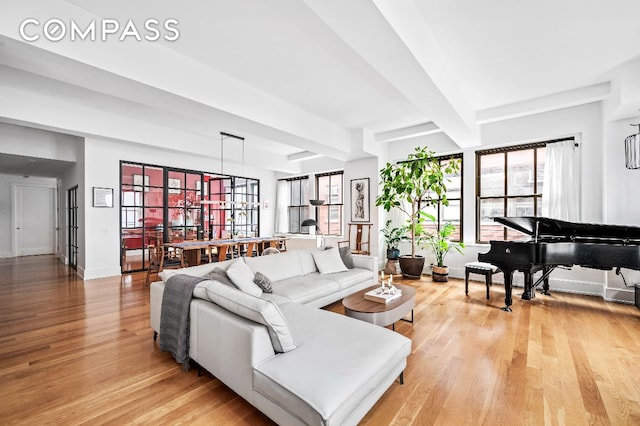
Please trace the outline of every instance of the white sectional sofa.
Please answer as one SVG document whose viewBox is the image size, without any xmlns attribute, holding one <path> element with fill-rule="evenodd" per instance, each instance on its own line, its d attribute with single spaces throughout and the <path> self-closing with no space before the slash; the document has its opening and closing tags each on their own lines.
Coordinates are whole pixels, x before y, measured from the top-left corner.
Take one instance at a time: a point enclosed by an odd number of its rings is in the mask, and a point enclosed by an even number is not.
<svg viewBox="0 0 640 426">
<path fill-rule="evenodd" d="M 369 256 L 353 256 L 354 268 L 336 273 L 319 273 L 314 257 L 314 250 L 295 250 L 281 254 L 228 261 L 176 270 L 166 270 L 160 276 L 165 280 L 177 273 L 203 277 L 216 267 L 227 270 L 234 261 L 245 262 L 253 272 L 260 272 L 271 279 L 273 292 L 256 297 L 217 282 L 205 281 L 197 285 L 190 307 L 190 321 L 189 354 L 192 359 L 277 423 L 283 425 L 311 424 L 316 425 L 340 425 L 357 424 L 392 384 L 402 376 L 411 347 L 411 340 L 390 330 L 317 308 L 334 302 L 349 294 L 372 285 L 376 277 L 377 258 Z M 294 345 L 283 351 L 274 349 L 274 329 L 245 314 L 249 310 L 262 310 L 281 316 L 280 330 L 293 339 Z M 151 326 L 157 334 L 160 330 L 161 307 L 165 281 L 151 284 L 150 303 Z"/>
</svg>

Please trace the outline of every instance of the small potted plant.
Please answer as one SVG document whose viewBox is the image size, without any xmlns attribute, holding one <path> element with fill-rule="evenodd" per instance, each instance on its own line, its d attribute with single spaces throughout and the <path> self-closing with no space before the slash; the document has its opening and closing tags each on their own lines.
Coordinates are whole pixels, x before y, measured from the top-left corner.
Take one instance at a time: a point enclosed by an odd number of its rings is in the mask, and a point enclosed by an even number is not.
<svg viewBox="0 0 640 426">
<path fill-rule="evenodd" d="M 456 230 L 455 226 L 450 222 L 446 222 L 434 231 L 425 231 L 419 238 L 419 244 L 427 247 L 435 254 L 435 264 L 432 265 L 432 280 L 438 282 L 448 282 L 448 267 L 444 263 L 445 258 L 451 249 L 454 249 L 462 255 L 465 244 L 461 241 L 453 241 L 449 238 Z M 426 217 L 436 224 L 435 216 L 422 212 L 423 217 Z"/>
<path fill-rule="evenodd" d="M 407 235 L 406 237 L 407 228 L 403 226 L 401 227 L 395 227 L 391 226 L 392 220 L 387 220 L 385 227 L 382 232 L 387 249 L 386 255 L 388 260 L 394 260 L 400 258 L 400 252 L 398 247 L 400 242 L 408 239 Z"/>
</svg>

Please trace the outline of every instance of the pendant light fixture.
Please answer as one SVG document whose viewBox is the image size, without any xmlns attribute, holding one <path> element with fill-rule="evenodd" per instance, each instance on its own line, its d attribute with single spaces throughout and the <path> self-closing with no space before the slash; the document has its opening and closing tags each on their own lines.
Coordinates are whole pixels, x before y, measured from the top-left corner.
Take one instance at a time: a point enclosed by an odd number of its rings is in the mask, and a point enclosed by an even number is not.
<svg viewBox="0 0 640 426">
<path fill-rule="evenodd" d="M 633 126 L 638 126 L 639 132 L 635 134 L 628 136 L 625 140 L 625 164 L 626 168 L 631 169 L 640 169 L 640 124 L 630 124 Z"/>
</svg>

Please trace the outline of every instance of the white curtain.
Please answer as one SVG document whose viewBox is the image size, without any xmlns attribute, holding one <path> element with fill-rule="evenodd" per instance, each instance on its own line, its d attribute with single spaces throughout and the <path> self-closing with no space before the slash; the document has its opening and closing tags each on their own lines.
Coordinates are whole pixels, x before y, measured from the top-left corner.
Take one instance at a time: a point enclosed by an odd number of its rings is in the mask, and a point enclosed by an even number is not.
<svg viewBox="0 0 640 426">
<path fill-rule="evenodd" d="M 289 182 L 283 180 L 277 181 L 276 195 L 275 218 L 275 232 L 282 233 L 289 233 L 288 208 L 290 200 Z"/>
<path fill-rule="evenodd" d="M 546 145 L 546 151 L 542 203 L 542 216 L 567 221 L 579 221 L 579 212 L 580 188 L 576 149 L 574 140 L 551 143 Z"/>
</svg>

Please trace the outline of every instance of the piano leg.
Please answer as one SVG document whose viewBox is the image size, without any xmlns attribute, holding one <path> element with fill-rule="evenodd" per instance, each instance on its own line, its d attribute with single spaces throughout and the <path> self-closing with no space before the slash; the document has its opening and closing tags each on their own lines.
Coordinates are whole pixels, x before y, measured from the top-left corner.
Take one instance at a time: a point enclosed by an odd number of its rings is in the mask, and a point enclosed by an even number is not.
<svg viewBox="0 0 640 426">
<path fill-rule="evenodd" d="M 543 285 L 543 289 L 542 293 L 545 295 L 550 295 L 549 288 L 549 277 L 548 279 L 550 272 L 556 267 L 551 268 L 547 267 L 544 267 L 543 272 L 544 276 Z"/>
<path fill-rule="evenodd" d="M 525 300 L 530 300 L 534 298 L 535 298 L 535 293 L 532 284 L 532 275 L 530 271 L 523 271 L 524 277 L 524 291 L 522 295 L 522 299 Z"/>
<path fill-rule="evenodd" d="M 505 293 L 505 306 L 501 310 L 508 312 L 512 312 L 511 306 L 512 304 L 512 285 L 513 271 L 509 271 L 503 270 L 504 277 Z"/>
</svg>

